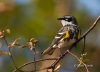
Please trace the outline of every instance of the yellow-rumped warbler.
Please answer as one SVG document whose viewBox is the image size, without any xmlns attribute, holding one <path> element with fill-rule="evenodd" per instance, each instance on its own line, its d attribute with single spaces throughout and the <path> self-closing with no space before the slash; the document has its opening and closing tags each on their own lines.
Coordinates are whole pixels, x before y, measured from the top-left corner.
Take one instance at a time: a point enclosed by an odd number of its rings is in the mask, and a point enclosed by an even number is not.
<svg viewBox="0 0 100 72">
<path fill-rule="evenodd" d="M 73 44 L 80 36 L 80 30 L 78 26 L 78 24 L 75 18 L 75 17 L 67 15 L 63 16 L 62 18 L 58 18 L 58 20 L 60 20 L 63 26 L 58 32 L 58 33 L 55 37 L 52 43 L 49 48 L 48 48 L 41 53 L 42 55 L 47 54 L 51 55 L 54 51 L 56 48 L 65 48 Z"/>
</svg>

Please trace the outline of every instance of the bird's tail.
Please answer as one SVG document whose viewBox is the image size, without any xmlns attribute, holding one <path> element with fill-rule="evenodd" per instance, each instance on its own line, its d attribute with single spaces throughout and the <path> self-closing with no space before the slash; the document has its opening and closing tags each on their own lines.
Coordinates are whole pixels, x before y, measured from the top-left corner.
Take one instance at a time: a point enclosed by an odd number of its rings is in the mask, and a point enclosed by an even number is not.
<svg viewBox="0 0 100 72">
<path fill-rule="evenodd" d="M 47 55 L 52 55 L 52 54 L 56 48 L 48 48 L 41 53 L 42 55 L 49 54 Z"/>
</svg>

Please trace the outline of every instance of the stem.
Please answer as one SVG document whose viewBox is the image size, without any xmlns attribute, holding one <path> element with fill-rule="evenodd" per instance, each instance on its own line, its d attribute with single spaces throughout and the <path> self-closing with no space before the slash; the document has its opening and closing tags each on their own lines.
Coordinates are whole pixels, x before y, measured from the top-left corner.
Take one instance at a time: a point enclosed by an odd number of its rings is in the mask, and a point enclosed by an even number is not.
<svg viewBox="0 0 100 72">
<path fill-rule="evenodd" d="M 34 63 L 34 61 L 29 62 L 22 65 L 22 66 L 19 67 L 12 72 L 17 72 L 17 70 L 21 69 L 23 67 L 28 65 Z M 58 58 L 48 58 L 48 59 L 40 59 L 40 60 L 37 60 L 35 62 L 46 61 L 46 60 L 57 60 Z M 43 70 L 43 69 L 40 69 L 40 70 Z M 44 69 L 45 69 L 45 68 Z"/>
<path fill-rule="evenodd" d="M 36 70 L 36 63 L 35 52 L 36 52 L 35 48 L 33 49 L 34 53 L 34 62 L 35 72 Z"/>
<path fill-rule="evenodd" d="M 80 62 L 80 60 L 76 55 L 72 53 L 68 50 L 66 51 L 73 56 Z M 87 72 L 89 72 L 89 71 L 85 63 L 82 61 L 82 63 L 85 67 Z"/>
<path fill-rule="evenodd" d="M 15 68 L 17 69 L 17 67 L 13 58 L 10 48 L 8 48 L 8 49 L 11 55 L 10 56 L 12 61 Z M 8 47 L 8 43 L 5 37 L 4 36 L 4 40 L 6 43 L 7 47 Z"/>
</svg>

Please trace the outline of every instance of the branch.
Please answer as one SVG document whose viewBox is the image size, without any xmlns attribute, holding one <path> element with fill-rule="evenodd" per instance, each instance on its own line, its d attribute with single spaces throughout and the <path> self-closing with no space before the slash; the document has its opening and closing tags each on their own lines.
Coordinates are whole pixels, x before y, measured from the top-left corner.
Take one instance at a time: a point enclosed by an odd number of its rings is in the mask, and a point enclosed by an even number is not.
<svg viewBox="0 0 100 72">
<path fill-rule="evenodd" d="M 80 38 L 75 42 L 73 43 L 69 49 L 69 51 L 72 50 L 75 45 L 80 42 L 83 38 L 87 36 L 87 34 L 89 34 L 97 24 L 99 22 L 100 18 L 100 16 L 99 16 L 92 25 Z M 51 67 L 55 67 L 58 63 L 60 60 L 64 58 L 67 53 L 68 55 L 68 51 L 64 52 L 66 53 L 61 54 L 57 60 L 51 65 Z"/>
<path fill-rule="evenodd" d="M 73 56 L 80 62 L 85 66 L 87 72 L 89 72 L 89 71 L 85 63 L 82 61 L 75 55 L 68 50 L 66 51 Z"/>
<path fill-rule="evenodd" d="M 47 58 L 49 59 L 45 59 L 35 60 L 35 62 L 33 61 L 26 63 L 14 70 L 13 72 L 17 72 L 16 71 L 21 69 L 21 68 L 30 64 L 35 63 L 42 61 L 51 60 L 57 60 L 59 58 Z M 45 68 L 44 67 L 44 69 L 45 69 Z M 42 70 L 43 70 L 43 69 L 42 68 Z"/>
<path fill-rule="evenodd" d="M 12 61 L 15 68 L 17 69 L 17 66 L 16 65 L 13 57 L 10 49 L 8 46 L 9 46 L 7 41 L 4 35 L 4 38 L 3 38 L 6 43 L 6 44 L 11 55 L 12 56 L 10 56 Z"/>
</svg>

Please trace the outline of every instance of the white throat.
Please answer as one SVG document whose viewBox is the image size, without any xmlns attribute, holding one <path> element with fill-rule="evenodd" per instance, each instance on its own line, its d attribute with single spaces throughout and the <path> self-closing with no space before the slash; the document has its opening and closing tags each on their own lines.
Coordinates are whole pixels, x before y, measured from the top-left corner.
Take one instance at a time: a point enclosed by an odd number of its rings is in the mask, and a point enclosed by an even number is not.
<svg viewBox="0 0 100 72">
<path fill-rule="evenodd" d="M 72 22 L 64 21 L 66 20 L 61 20 L 62 25 L 65 26 L 65 25 L 72 24 Z"/>
</svg>

